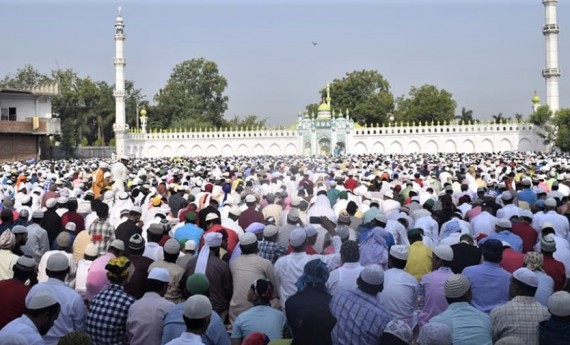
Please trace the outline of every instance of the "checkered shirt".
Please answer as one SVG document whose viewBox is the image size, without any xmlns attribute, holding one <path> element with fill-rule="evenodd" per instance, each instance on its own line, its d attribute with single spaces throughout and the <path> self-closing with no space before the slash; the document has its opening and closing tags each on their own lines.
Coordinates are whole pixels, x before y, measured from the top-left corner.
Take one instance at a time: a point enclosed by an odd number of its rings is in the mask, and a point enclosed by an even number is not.
<svg viewBox="0 0 570 345">
<path fill-rule="evenodd" d="M 539 323 L 550 318 L 548 309 L 536 301 L 534 297 L 522 296 L 516 296 L 509 302 L 492 310 L 490 314 L 492 325 L 493 341 L 496 341 L 507 336 L 515 336 L 522 340 L 527 344 L 539 344 Z"/>
<path fill-rule="evenodd" d="M 357 289 L 343 291 L 334 295 L 330 305 L 332 314 L 337 318 L 337 323 L 332 332 L 333 343 L 336 345 L 359 345 L 376 344 L 378 338 L 383 332 L 388 323 L 393 319 L 392 315 L 383 309 L 379 304 L 375 296 L 370 295 L 357 288 Z"/>
<path fill-rule="evenodd" d="M 287 254 L 287 250 L 282 246 L 275 242 L 271 242 L 265 240 L 258 242 L 258 255 L 274 263 L 282 256 L 284 256 Z"/>
<path fill-rule="evenodd" d="M 111 283 L 110 287 L 97 294 L 92 300 L 89 307 L 89 312 L 86 321 L 86 332 L 91 338 L 94 344 L 121 345 L 127 345 L 128 343 L 126 328 L 126 323 L 130 306 L 136 301 L 133 297 L 126 293 L 121 286 Z"/>
<path fill-rule="evenodd" d="M 99 255 L 100 256 L 105 254 L 112 241 L 115 239 L 115 229 L 107 220 L 103 221 L 97 218 L 92 224 L 89 228 L 89 234 L 91 238 L 91 242 L 98 247 Z"/>
</svg>

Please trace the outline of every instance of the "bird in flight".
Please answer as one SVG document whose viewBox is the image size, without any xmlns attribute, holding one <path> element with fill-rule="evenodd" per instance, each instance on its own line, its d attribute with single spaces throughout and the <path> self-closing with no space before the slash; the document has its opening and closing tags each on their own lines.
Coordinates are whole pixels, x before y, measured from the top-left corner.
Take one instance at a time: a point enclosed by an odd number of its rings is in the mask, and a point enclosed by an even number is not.
<svg viewBox="0 0 570 345">
<path fill-rule="evenodd" d="M 312 45 L 314 46 L 317 46 L 318 42 L 312 41 Z"/>
</svg>

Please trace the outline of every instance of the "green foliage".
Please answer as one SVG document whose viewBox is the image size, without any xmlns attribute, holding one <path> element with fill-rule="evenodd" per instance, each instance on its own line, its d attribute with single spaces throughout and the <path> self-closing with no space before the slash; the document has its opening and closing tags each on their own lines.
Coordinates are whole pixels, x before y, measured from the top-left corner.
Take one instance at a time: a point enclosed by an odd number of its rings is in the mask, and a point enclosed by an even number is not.
<svg viewBox="0 0 570 345">
<path fill-rule="evenodd" d="M 473 110 L 466 110 L 466 108 L 464 107 L 462 107 L 461 112 L 461 114 L 454 117 L 454 119 L 461 123 L 468 124 L 476 121 L 474 119 L 473 116 Z"/>
<path fill-rule="evenodd" d="M 267 128 L 267 119 L 260 119 L 255 115 L 249 115 L 242 119 L 236 116 L 229 120 L 225 121 L 223 126 L 227 128 L 247 127 L 252 128 Z"/>
<path fill-rule="evenodd" d="M 33 87 L 49 83 L 54 81 L 47 75 L 41 73 L 30 64 L 26 64 L 23 68 L 17 70 L 15 74 L 9 74 L 4 77 L 0 82 L 0 87 L 5 88 L 10 88 L 22 90 L 27 90 Z"/>
<path fill-rule="evenodd" d="M 570 152 L 570 109 L 566 108 L 567 109 L 560 109 L 556 114 L 554 120 L 555 125 L 558 127 L 558 132 L 555 141 L 555 145 L 561 150 L 566 152 Z"/>
<path fill-rule="evenodd" d="M 163 127 L 178 126 L 182 121 L 219 127 L 223 124 L 223 114 L 227 109 L 228 97 L 223 95 L 227 84 L 226 79 L 219 74 L 217 65 L 213 62 L 202 58 L 184 61 L 176 66 L 165 86 L 153 99 L 158 103 L 154 109 Z"/>
<path fill-rule="evenodd" d="M 548 105 L 542 105 L 538 107 L 536 111 L 531 114 L 529 118 L 529 122 L 537 126 L 541 126 L 545 124 L 551 119 L 553 114 L 552 113 L 549 108 Z"/>
<path fill-rule="evenodd" d="M 492 115 L 492 119 L 493 123 L 498 124 L 499 124 L 510 121 L 512 119 L 509 117 L 505 117 L 501 111 L 500 113 Z"/>
<path fill-rule="evenodd" d="M 400 121 L 436 123 L 437 121 L 444 122 L 450 122 L 454 117 L 456 102 L 452 99 L 452 94 L 444 89 L 440 90 L 435 86 L 426 84 L 418 88 L 414 86 L 411 87 L 408 98 L 398 97 L 398 111 L 396 115 L 396 120 Z"/>
<path fill-rule="evenodd" d="M 529 118 L 529 122 L 535 125 L 535 131 L 539 137 L 543 139 L 544 144 L 548 145 L 556 142 L 557 136 L 557 132 L 555 120 L 552 112 L 547 105 L 541 105 L 535 112 L 531 114 Z"/>
<path fill-rule="evenodd" d="M 344 114 L 348 108 L 351 118 L 356 122 L 360 124 L 371 124 L 387 122 L 387 114 L 393 111 L 394 107 L 394 98 L 390 91 L 390 87 L 388 82 L 377 70 L 362 70 L 348 73 L 341 79 L 336 79 L 330 84 L 331 102 L 331 108 Z M 307 112 L 310 114 L 316 113 L 317 104 L 311 104 L 306 107 Z M 326 96 L 326 87 L 320 91 L 323 100 Z"/>
</svg>

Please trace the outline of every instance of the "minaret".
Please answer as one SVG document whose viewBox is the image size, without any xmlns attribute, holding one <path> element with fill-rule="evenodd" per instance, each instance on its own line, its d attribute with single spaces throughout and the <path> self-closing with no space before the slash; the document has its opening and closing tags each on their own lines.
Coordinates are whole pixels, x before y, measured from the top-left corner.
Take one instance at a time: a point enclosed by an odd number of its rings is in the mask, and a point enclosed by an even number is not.
<svg viewBox="0 0 570 345">
<path fill-rule="evenodd" d="M 116 151 L 118 157 L 125 156 L 125 135 L 128 128 L 126 124 L 125 99 L 125 87 L 124 68 L 126 64 L 124 57 L 124 39 L 125 41 L 124 27 L 125 27 L 121 12 L 121 6 L 118 9 L 118 15 L 115 22 L 115 34 L 114 36 L 116 52 L 114 60 L 115 72 L 115 88 L 114 92 L 115 102 L 115 121 L 113 128 L 115 133 Z"/>
<path fill-rule="evenodd" d="M 542 74 L 546 82 L 546 102 L 552 112 L 554 113 L 559 110 L 559 85 L 560 71 L 558 63 L 558 39 L 559 27 L 557 23 L 557 7 L 558 0 L 542 0 L 545 10 L 545 24 L 543 28 L 543 34 L 545 35 L 546 51 L 546 63 L 545 67 L 542 71 Z"/>
</svg>

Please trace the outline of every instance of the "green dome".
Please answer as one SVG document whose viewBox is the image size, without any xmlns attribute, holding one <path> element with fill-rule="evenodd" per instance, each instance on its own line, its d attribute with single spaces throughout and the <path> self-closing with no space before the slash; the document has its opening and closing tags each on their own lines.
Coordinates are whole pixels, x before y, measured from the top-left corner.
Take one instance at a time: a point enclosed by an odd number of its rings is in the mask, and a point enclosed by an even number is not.
<svg viewBox="0 0 570 345">
<path fill-rule="evenodd" d="M 331 107 L 325 102 L 324 102 L 317 108 L 318 112 L 322 112 L 326 111 L 329 112 L 331 111 Z"/>
<path fill-rule="evenodd" d="M 535 94 L 532 98 L 532 103 L 535 104 L 539 104 L 540 102 L 540 98 L 539 96 Z"/>
</svg>

